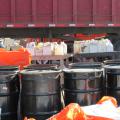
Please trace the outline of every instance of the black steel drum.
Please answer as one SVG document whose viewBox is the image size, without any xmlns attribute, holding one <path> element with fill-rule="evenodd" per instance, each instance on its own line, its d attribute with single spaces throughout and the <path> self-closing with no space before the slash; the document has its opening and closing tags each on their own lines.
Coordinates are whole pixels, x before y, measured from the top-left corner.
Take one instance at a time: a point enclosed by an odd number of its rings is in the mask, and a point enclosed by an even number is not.
<svg viewBox="0 0 120 120">
<path fill-rule="evenodd" d="M 107 90 L 106 95 L 115 97 L 117 99 L 119 106 L 120 104 L 120 65 L 108 65 L 106 66 L 105 67 L 105 71 L 106 85 L 106 92 Z"/>
<path fill-rule="evenodd" d="M 102 97 L 103 91 L 103 70 L 101 69 L 92 69 L 94 68 L 90 69 L 83 68 L 79 69 L 65 69 L 64 72 L 64 83 L 65 99 L 65 104 L 67 105 L 72 102 L 77 103 L 79 103 L 81 106 L 94 104 L 95 103 Z"/>
<path fill-rule="evenodd" d="M 61 104 L 60 87 L 60 70 L 32 70 L 28 69 L 21 72 L 22 83 L 21 100 L 21 106 L 23 119 L 26 115 L 28 117 L 32 117 L 38 120 L 45 120 L 54 114 L 58 113 L 61 109 Z"/>
<path fill-rule="evenodd" d="M 18 113 L 17 115 L 18 110 L 18 106 L 19 92 L 19 82 L 18 71 L 18 67 L 12 66 L 0 66 L 0 103 L 1 113 L 2 111 L 1 116 L 1 120 L 17 120 L 18 118 Z"/>
</svg>

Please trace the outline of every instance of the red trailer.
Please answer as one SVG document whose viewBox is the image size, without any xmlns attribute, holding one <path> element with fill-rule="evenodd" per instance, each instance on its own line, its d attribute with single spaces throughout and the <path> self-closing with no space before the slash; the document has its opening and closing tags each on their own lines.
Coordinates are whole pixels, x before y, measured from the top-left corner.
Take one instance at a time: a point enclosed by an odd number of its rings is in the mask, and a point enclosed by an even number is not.
<svg viewBox="0 0 120 120">
<path fill-rule="evenodd" d="M 112 27 L 116 26 L 116 27 L 120 26 L 120 0 L 0 0 L 0 27 L 13 27 L 17 28 L 22 27 L 68 27 L 107 27 L 112 26 Z"/>
<path fill-rule="evenodd" d="M 10 37 L 8 36 L 19 37 L 23 36 L 32 37 L 36 37 L 43 36 L 51 37 L 51 33 L 53 38 L 54 37 L 65 34 L 83 33 L 87 34 L 98 33 L 120 33 L 120 4 L 120 0 L 0 0 L 0 36 L 5 36 Z"/>
</svg>

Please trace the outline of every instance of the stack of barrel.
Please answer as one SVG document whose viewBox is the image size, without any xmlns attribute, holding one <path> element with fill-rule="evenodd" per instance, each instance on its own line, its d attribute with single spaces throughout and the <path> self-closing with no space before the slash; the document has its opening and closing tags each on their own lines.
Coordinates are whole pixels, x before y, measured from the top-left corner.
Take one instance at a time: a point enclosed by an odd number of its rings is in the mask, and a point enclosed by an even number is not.
<svg viewBox="0 0 120 120">
<path fill-rule="evenodd" d="M 94 104 L 103 96 L 106 95 L 115 97 L 119 102 L 120 100 L 120 60 L 116 61 L 105 61 L 104 64 L 98 63 L 76 63 L 70 64 L 68 68 L 63 69 L 63 73 L 56 65 L 32 65 L 27 67 L 19 73 L 18 67 L 12 66 L 0 66 L 0 104 L 1 112 L 0 119 L 3 120 L 23 120 L 24 117 L 32 117 L 36 119 L 37 120 L 44 120 L 57 113 L 61 110 L 62 106 L 62 102 L 61 95 L 64 95 L 64 101 L 66 106 L 70 103 L 78 103 L 82 106 L 84 106 Z M 60 84 L 61 77 L 61 73 L 64 74 L 64 88 L 62 94 L 61 93 L 61 82 Z"/>
<path fill-rule="evenodd" d="M 57 69 L 58 68 L 54 65 L 31 65 L 33 66 L 29 66 L 24 70 L 21 73 L 22 88 L 21 93 L 21 108 L 23 119 L 25 116 L 29 117 L 33 117 L 37 119 L 44 120 L 55 114 L 60 111 L 62 106 L 61 103 L 61 91 L 60 86 L 61 88 L 60 80 L 60 76 L 61 70 Z M 65 105 L 66 105 L 72 102 L 76 102 L 80 104 L 81 105 L 86 105 L 95 104 L 103 95 L 103 71 L 102 67 L 100 63 L 92 63 L 94 64 L 86 63 L 80 63 L 78 64 L 73 64 L 72 63 L 71 68 L 65 69 L 63 70 L 64 76 L 64 97 Z"/>
</svg>

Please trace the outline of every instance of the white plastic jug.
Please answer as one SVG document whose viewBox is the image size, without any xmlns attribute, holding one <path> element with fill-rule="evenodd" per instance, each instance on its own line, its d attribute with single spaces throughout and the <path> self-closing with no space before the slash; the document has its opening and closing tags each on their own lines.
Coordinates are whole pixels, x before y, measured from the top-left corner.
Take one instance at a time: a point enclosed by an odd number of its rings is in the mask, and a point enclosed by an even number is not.
<svg viewBox="0 0 120 120">
<path fill-rule="evenodd" d="M 41 42 L 39 43 L 38 43 L 36 47 L 38 48 L 42 48 L 44 44 L 45 43 Z"/>
<path fill-rule="evenodd" d="M 113 44 L 112 44 L 110 40 L 106 39 L 106 44 L 107 52 L 113 52 L 114 50 Z"/>
<path fill-rule="evenodd" d="M 58 44 L 56 45 L 55 46 L 55 55 L 64 55 L 64 49 L 63 45 L 59 44 Z"/>
<path fill-rule="evenodd" d="M 98 43 L 98 52 L 107 52 L 106 45 L 106 41 L 103 37 Z"/>
<path fill-rule="evenodd" d="M 74 54 L 79 54 L 81 51 L 81 46 L 80 41 L 74 41 Z"/>
<path fill-rule="evenodd" d="M 45 43 L 43 47 L 43 55 L 52 55 L 52 50 L 51 45 L 48 41 L 48 43 Z"/>
<path fill-rule="evenodd" d="M 104 47 L 103 49 L 103 44 L 102 40 L 99 40 L 98 43 L 98 52 L 103 52 L 103 51 Z"/>
<path fill-rule="evenodd" d="M 94 40 L 91 40 L 89 45 L 90 51 L 88 52 L 93 53 L 97 53 L 98 51 L 98 41 L 93 39 Z"/>
<path fill-rule="evenodd" d="M 40 48 L 36 47 L 34 48 L 35 54 L 36 56 L 40 56 L 43 55 L 43 48 L 42 47 Z"/>
<path fill-rule="evenodd" d="M 85 48 L 86 46 L 85 45 L 85 41 L 80 41 L 80 53 L 84 53 Z"/>
<path fill-rule="evenodd" d="M 31 43 L 27 43 L 26 47 L 27 49 L 31 54 L 32 55 L 34 56 L 35 54 L 35 50 L 34 52 L 35 46 L 36 48 L 35 42 L 29 42 Z"/>
<path fill-rule="evenodd" d="M 83 53 L 90 53 L 90 41 L 88 40 L 84 42 L 83 51 Z"/>
<path fill-rule="evenodd" d="M 63 50 L 65 56 L 67 53 L 67 44 L 66 44 L 63 42 L 61 42 L 62 47 L 63 45 Z"/>
<path fill-rule="evenodd" d="M 51 47 L 52 55 L 54 55 L 55 47 L 55 43 L 51 42 Z"/>
<path fill-rule="evenodd" d="M 55 55 L 55 51 L 57 46 L 58 46 L 57 42 L 52 42 L 51 44 L 52 54 Z"/>
</svg>

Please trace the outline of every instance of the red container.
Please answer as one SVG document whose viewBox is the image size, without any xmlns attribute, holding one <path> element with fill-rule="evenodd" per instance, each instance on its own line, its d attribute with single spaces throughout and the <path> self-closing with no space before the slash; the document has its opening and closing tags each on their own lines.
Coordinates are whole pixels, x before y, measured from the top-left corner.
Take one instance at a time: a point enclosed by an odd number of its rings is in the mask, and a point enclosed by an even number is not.
<svg viewBox="0 0 120 120">
<path fill-rule="evenodd" d="M 96 27 L 101 26 L 105 27 L 108 26 L 120 26 L 120 14 L 119 16 L 120 8 L 120 1 L 118 0 L 0 0 L 0 27 L 49 27 L 63 27 L 67 26 L 72 27 L 77 27 L 77 26 L 81 27 L 85 27 L 96 26 Z"/>
</svg>

